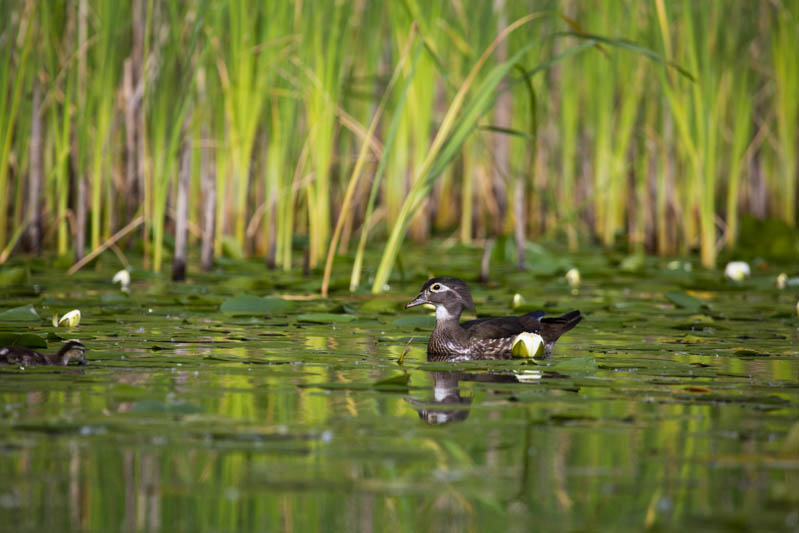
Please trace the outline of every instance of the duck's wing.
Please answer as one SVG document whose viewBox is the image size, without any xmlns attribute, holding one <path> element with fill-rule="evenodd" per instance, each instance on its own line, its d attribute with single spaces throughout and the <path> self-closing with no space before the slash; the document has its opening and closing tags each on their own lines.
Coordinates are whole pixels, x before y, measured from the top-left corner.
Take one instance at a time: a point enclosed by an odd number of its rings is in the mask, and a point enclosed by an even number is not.
<svg viewBox="0 0 799 533">
<path fill-rule="evenodd" d="M 543 316 L 543 312 L 535 312 L 527 315 L 495 318 L 486 318 L 469 321 L 460 324 L 467 332 L 471 338 L 488 339 L 505 338 L 515 336 L 523 332 L 528 332 L 535 333 L 539 331 L 541 326 L 540 316 Z"/>
</svg>

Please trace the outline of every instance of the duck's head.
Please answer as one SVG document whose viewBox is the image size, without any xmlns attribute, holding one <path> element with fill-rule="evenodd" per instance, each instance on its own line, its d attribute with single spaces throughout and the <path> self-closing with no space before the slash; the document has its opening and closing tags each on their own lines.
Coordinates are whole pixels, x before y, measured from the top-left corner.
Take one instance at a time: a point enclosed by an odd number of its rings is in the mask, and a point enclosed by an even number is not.
<svg viewBox="0 0 799 533">
<path fill-rule="evenodd" d="M 57 354 L 60 358 L 63 365 L 67 365 L 71 361 L 76 361 L 81 365 L 86 365 L 87 363 L 85 356 L 86 348 L 82 343 L 76 340 L 68 340 L 62 347 Z"/>
<path fill-rule="evenodd" d="M 452 318 L 458 319 L 464 309 L 474 310 L 474 306 L 468 286 L 465 282 L 457 278 L 444 276 L 431 279 L 424 284 L 418 296 L 405 307 L 409 308 L 428 303 L 436 306 L 436 320 L 446 320 Z"/>
</svg>

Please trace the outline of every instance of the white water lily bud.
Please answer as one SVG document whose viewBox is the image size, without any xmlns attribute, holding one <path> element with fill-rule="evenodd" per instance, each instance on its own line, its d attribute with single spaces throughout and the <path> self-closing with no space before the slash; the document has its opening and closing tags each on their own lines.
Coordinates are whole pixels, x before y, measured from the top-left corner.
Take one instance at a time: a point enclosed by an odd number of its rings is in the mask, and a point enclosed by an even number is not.
<svg viewBox="0 0 799 533">
<path fill-rule="evenodd" d="M 518 335 L 514 340 L 512 347 L 512 355 L 519 357 L 540 357 L 544 355 L 545 351 L 545 343 L 543 338 L 536 333 L 524 332 Z"/>
<path fill-rule="evenodd" d="M 783 272 L 778 275 L 776 279 L 776 285 L 779 290 L 782 290 L 786 288 L 788 280 L 788 278 L 787 274 Z"/>
<path fill-rule="evenodd" d="M 112 283 L 119 283 L 121 287 L 121 290 L 126 291 L 129 289 L 130 281 L 131 279 L 130 274 L 126 268 L 117 272 L 112 279 Z"/>
<path fill-rule="evenodd" d="M 516 309 L 523 305 L 524 305 L 525 301 L 524 297 L 520 294 L 516 292 L 513 296 L 512 303 L 512 309 Z"/>
<path fill-rule="evenodd" d="M 746 262 L 740 261 L 734 261 L 727 264 L 725 268 L 724 275 L 726 278 L 736 281 L 741 281 L 751 276 L 751 271 L 749 266 Z"/>
<path fill-rule="evenodd" d="M 576 288 L 580 285 L 581 281 L 580 271 L 576 268 L 572 268 L 567 271 L 564 277 L 566 281 L 571 287 Z"/>
<path fill-rule="evenodd" d="M 60 318 L 57 323 L 57 327 L 76 327 L 80 323 L 81 317 L 81 312 L 76 309 L 67 313 Z"/>
</svg>

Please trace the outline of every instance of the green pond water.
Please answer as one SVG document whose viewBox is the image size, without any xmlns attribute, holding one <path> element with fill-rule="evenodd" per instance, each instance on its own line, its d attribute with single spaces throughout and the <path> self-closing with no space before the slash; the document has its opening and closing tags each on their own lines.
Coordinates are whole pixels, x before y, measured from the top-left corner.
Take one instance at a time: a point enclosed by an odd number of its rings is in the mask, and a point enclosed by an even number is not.
<svg viewBox="0 0 799 533">
<path fill-rule="evenodd" d="M 136 268 L 128 296 L 110 282 L 120 265 L 112 254 L 70 278 L 49 261 L 17 259 L 0 270 L 0 311 L 31 304 L 41 319 L 15 322 L 0 314 L 0 339 L 31 333 L 50 340 L 45 352 L 57 351 L 61 338 L 79 338 L 88 348 L 89 367 L 0 367 L 0 530 L 5 531 L 476 531 L 685 531 L 796 531 L 799 526 L 799 321 L 794 313 L 799 287 L 777 290 L 773 279 L 788 266 L 753 264 L 753 278 L 738 285 L 722 280 L 720 272 L 668 270 L 663 259 L 617 261 L 599 253 L 557 257 L 538 251 L 526 273 L 495 265 L 488 285 L 476 282 L 480 250 L 431 248 L 406 253 L 386 295 L 348 294 L 347 259 L 340 260 L 331 300 L 316 298 L 321 276 L 271 272 L 257 262 L 222 260 L 216 270 L 205 275 L 190 269 L 188 283 L 175 284 Z M 513 295 L 519 292 L 530 307 L 558 313 L 580 308 L 585 320 L 560 340 L 550 360 L 427 362 L 425 345 L 434 320 L 428 310 L 402 310 L 430 274 L 463 276 L 471 285 L 479 317 L 510 315 Z M 50 317 L 78 308 L 83 316 L 77 329 L 53 328 Z M 574 291 L 561 278 L 570 265 L 581 269 L 582 285 Z M 254 315 L 220 311 L 226 306 L 263 305 Z M 241 295 L 286 296 L 294 299 L 241 300 Z"/>
</svg>

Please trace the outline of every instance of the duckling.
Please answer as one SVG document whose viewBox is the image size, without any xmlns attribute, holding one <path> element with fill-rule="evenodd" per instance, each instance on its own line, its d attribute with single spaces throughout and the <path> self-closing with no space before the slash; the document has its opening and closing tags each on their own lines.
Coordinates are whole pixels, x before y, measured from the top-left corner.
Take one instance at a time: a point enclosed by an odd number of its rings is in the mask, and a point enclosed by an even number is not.
<svg viewBox="0 0 799 533">
<path fill-rule="evenodd" d="M 77 340 L 68 340 L 56 354 L 42 354 L 31 349 L 23 347 L 14 346 L 4 347 L 0 348 L 0 365 L 8 365 L 29 366 L 42 365 L 65 366 L 71 361 L 77 361 L 79 365 L 86 365 L 87 363 L 85 356 L 86 347 Z"/>
</svg>

